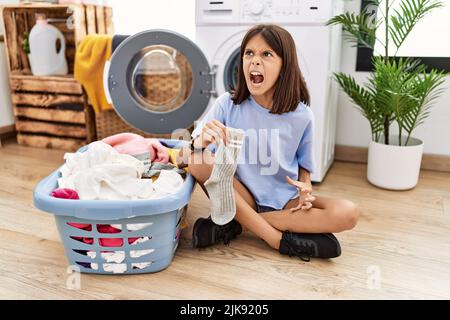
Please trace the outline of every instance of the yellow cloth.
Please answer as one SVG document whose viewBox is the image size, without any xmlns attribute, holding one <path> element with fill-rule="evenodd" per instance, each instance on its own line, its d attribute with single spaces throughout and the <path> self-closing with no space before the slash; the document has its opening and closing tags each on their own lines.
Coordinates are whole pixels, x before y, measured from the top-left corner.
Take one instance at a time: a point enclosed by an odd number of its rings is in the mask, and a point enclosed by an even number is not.
<svg viewBox="0 0 450 320">
<path fill-rule="evenodd" d="M 96 114 L 102 111 L 112 109 L 112 105 L 107 102 L 104 92 L 103 81 L 103 70 L 106 61 L 110 59 L 112 52 L 112 35 L 96 35 L 87 35 L 80 43 L 77 48 L 75 56 L 74 75 L 75 79 L 82 84 L 89 98 L 89 100 Z"/>
<path fill-rule="evenodd" d="M 168 148 L 166 146 L 167 151 L 169 155 L 169 162 L 173 164 L 178 168 L 179 168 L 177 161 L 178 157 L 179 159 L 179 154 L 181 150 L 182 149 Z M 189 172 L 189 167 L 187 166 L 182 169 L 186 171 L 187 172 Z"/>
<path fill-rule="evenodd" d="M 173 164 L 178 168 L 177 160 L 177 156 L 179 152 L 179 149 L 175 149 L 169 148 L 166 147 L 169 157 L 169 162 Z"/>
<path fill-rule="evenodd" d="M 179 167 L 177 161 L 181 149 L 169 148 L 166 147 L 167 150 L 169 155 L 169 162 L 173 164 L 178 168 Z M 184 216 L 180 224 L 181 224 L 181 229 L 184 229 L 188 227 L 189 225 L 186 216 Z M 186 171 L 187 172 L 189 172 L 189 167 L 187 166 L 182 169 Z"/>
<path fill-rule="evenodd" d="M 175 149 L 167 148 L 166 146 L 166 148 L 169 153 L 169 162 L 176 165 L 176 158 L 180 150 L 181 149 Z M 184 215 L 180 224 L 181 229 L 185 229 L 185 228 L 189 227 L 188 221 L 187 220 L 186 215 Z M 158 178 L 157 176 L 153 176 L 152 178 L 151 176 L 152 182 L 155 182 Z M 183 169 L 187 171 L 188 167 L 186 167 Z"/>
<path fill-rule="evenodd" d="M 182 219 L 180 227 L 182 228 L 180 229 L 184 229 L 188 227 L 189 227 L 189 225 L 186 217 L 185 215 Z"/>
</svg>

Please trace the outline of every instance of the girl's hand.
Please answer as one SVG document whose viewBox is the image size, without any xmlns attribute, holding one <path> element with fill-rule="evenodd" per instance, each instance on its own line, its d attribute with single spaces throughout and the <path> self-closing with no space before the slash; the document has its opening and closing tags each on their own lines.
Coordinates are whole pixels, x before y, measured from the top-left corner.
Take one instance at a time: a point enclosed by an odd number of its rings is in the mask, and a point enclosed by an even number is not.
<svg viewBox="0 0 450 320">
<path fill-rule="evenodd" d="M 298 189 L 299 193 L 299 204 L 297 207 L 289 209 L 293 212 L 299 210 L 308 210 L 312 208 L 312 203 L 315 199 L 315 197 L 311 195 L 312 191 L 312 186 L 310 182 L 308 183 L 297 181 L 292 180 L 290 177 L 286 176 L 286 179 L 288 183 L 294 186 Z"/>
<path fill-rule="evenodd" d="M 227 136 L 226 127 L 219 120 L 213 120 L 207 123 L 206 123 L 202 130 L 200 137 L 200 143 L 203 148 L 208 146 L 213 143 L 218 145 L 221 140 L 225 145 L 227 140 Z"/>
</svg>

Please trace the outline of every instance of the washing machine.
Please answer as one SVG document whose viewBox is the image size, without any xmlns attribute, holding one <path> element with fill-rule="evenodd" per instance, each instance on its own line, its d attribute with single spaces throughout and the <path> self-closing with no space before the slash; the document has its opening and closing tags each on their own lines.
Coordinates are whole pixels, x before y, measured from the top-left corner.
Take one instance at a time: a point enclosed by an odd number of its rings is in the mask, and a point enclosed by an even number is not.
<svg viewBox="0 0 450 320">
<path fill-rule="evenodd" d="M 336 122 L 337 86 L 332 78 L 332 73 L 338 70 L 340 58 L 341 33 L 339 27 L 326 26 L 327 20 L 342 10 L 342 2 L 333 0 L 234 0 L 212 1 L 196 0 L 196 34 L 195 43 L 186 37 L 173 31 L 156 29 L 144 31 L 125 38 L 115 49 L 104 70 L 104 88 L 107 99 L 113 106 L 117 114 L 131 126 L 151 134 L 172 134 L 172 138 L 180 138 L 189 139 L 188 131 L 183 129 L 192 128 L 207 112 L 219 95 L 235 87 L 237 79 L 237 66 L 240 60 L 239 53 L 240 44 L 247 30 L 253 25 L 259 23 L 276 23 L 287 29 L 295 39 L 300 67 L 310 90 L 311 106 L 315 116 L 315 147 L 316 170 L 312 176 L 312 181 L 321 182 L 333 160 Z"/>
<path fill-rule="evenodd" d="M 315 127 L 314 154 L 316 162 L 316 170 L 312 175 L 312 181 L 321 182 L 324 178 L 334 159 L 338 89 L 337 83 L 333 79 L 333 73 L 339 71 L 342 36 L 341 28 L 337 26 L 327 26 L 327 21 L 335 15 L 340 14 L 344 11 L 343 0 L 243 0 L 239 1 L 231 0 L 216 1 L 196 0 L 196 44 L 202 48 L 215 74 L 215 85 L 214 90 L 219 95 L 235 87 L 237 83 L 237 68 L 240 57 L 240 45 L 245 34 L 251 26 L 261 23 L 273 23 L 281 26 L 291 33 L 296 43 L 298 61 L 310 93 L 311 107 L 315 117 Z"/>
</svg>

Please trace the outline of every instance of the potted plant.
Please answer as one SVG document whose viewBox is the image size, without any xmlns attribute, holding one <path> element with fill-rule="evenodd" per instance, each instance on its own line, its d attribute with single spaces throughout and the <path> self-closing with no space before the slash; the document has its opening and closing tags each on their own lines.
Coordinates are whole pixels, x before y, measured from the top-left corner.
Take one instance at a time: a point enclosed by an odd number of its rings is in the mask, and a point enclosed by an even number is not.
<svg viewBox="0 0 450 320">
<path fill-rule="evenodd" d="M 356 45 L 375 50 L 375 42 L 382 44 L 383 52 L 374 52 L 373 61 L 373 70 L 367 83 L 363 85 L 358 84 L 353 77 L 342 73 L 335 73 L 334 76 L 341 88 L 348 96 L 369 122 L 371 130 L 371 140 L 369 144 L 367 177 L 370 183 L 383 188 L 397 190 L 405 190 L 415 187 L 418 181 L 424 142 L 412 136 L 413 129 L 423 123 L 429 114 L 430 108 L 443 91 L 441 86 L 445 79 L 446 73 L 433 69 L 429 71 L 426 66 L 417 60 L 397 57 L 397 53 L 417 23 L 429 12 L 444 5 L 440 0 L 373 0 L 369 2 L 382 10 L 380 19 L 376 17 L 377 10 L 362 10 L 361 14 L 346 13 L 333 17 L 327 24 L 332 25 L 342 25 L 344 33 Z M 377 30 L 384 24 L 385 28 L 382 39 L 377 37 Z M 389 131 L 395 122 L 398 126 L 398 132 L 393 134 Z M 399 6 L 397 10 L 392 8 L 396 1 Z M 390 50 L 393 46 L 396 51 L 392 56 Z"/>
<path fill-rule="evenodd" d="M 29 33 L 26 31 L 25 31 L 23 36 L 22 45 L 22 49 L 25 53 L 27 56 L 29 62 L 31 63 L 30 55 L 29 38 Z"/>
</svg>

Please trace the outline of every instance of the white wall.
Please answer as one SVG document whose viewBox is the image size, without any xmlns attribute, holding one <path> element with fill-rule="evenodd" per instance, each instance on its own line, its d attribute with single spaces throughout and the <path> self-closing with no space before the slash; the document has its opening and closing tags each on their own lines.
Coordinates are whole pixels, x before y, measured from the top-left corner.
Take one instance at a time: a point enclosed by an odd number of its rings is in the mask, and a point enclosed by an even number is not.
<svg viewBox="0 0 450 320">
<path fill-rule="evenodd" d="M 109 0 L 104 2 L 108 4 L 113 8 L 113 18 L 115 33 L 129 35 L 150 29 L 168 29 L 183 34 L 193 41 L 195 36 L 195 0 Z"/>
<path fill-rule="evenodd" d="M 450 57 L 450 41 L 439 41 L 438 39 L 448 39 L 448 31 L 450 28 L 450 1 L 444 1 L 445 5 L 428 13 L 414 28 L 408 36 L 398 52 L 398 56 L 438 57 Z M 385 37 L 385 29 L 383 23 L 377 31 L 377 36 L 382 39 Z M 401 10 L 401 1 L 397 0 L 393 4 L 390 11 Z M 384 48 L 381 43 L 377 42 L 375 48 L 379 52 L 383 52 Z M 390 41 L 389 46 L 389 50 L 392 54 L 396 50 L 393 41 Z M 378 17 L 382 17 L 385 11 L 385 6 L 381 4 Z"/>
<path fill-rule="evenodd" d="M 414 136 L 424 141 L 424 153 L 433 154 L 450 155 L 450 77 L 448 77 L 445 85 L 446 91 L 431 109 L 430 116 L 426 119 L 424 124 L 412 132 Z M 339 97 L 338 108 L 337 131 L 336 144 L 350 146 L 367 147 L 370 139 L 370 131 L 368 122 L 353 105 L 345 93 L 340 92 Z M 367 72 L 355 72 L 356 60 L 356 53 L 357 49 L 352 47 L 348 42 L 344 40 L 341 64 L 341 71 L 353 75 L 358 82 L 362 83 L 367 82 Z M 360 0 L 352 0 L 346 2 L 346 11 L 352 11 L 359 12 L 360 8 Z M 397 129 L 392 126 L 391 133 L 397 133 Z"/>
</svg>

